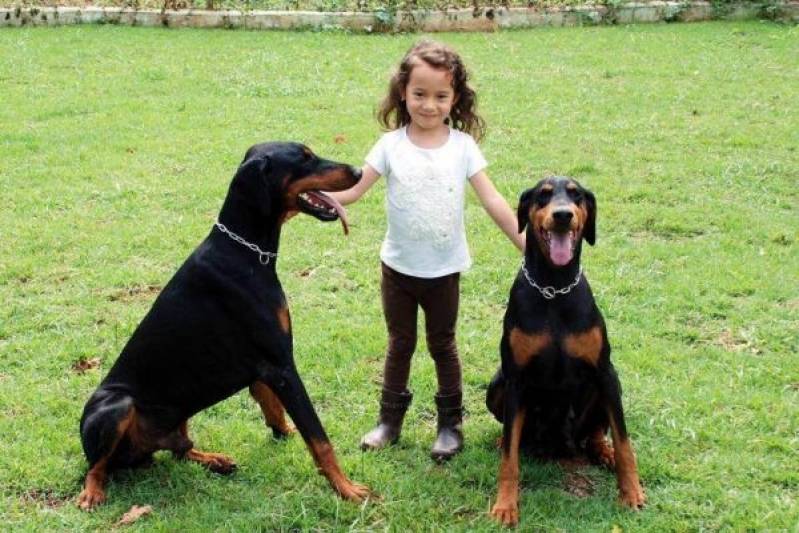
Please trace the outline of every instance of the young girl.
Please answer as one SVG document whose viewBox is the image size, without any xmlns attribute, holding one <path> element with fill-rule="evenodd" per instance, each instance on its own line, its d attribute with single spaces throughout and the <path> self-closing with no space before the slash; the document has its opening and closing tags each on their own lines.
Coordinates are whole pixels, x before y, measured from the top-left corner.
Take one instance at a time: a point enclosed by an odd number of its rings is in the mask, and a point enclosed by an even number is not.
<svg viewBox="0 0 799 533">
<path fill-rule="evenodd" d="M 391 131 L 383 135 L 368 154 L 361 181 L 349 190 L 330 194 L 346 205 L 357 201 L 381 176 L 385 176 L 387 185 L 388 230 L 381 248 L 382 272 L 381 292 L 388 337 L 380 415 L 378 426 L 362 438 L 362 449 L 377 449 L 398 441 L 403 418 L 413 396 L 407 389 L 411 357 L 415 349 L 418 306 L 424 310 L 427 346 L 435 362 L 438 386 L 435 400 L 438 412 L 438 434 L 430 455 L 438 461 L 450 458 L 463 447 L 461 366 L 455 343 L 455 330 L 459 299 L 459 275 L 472 265 L 465 237 L 463 216 L 465 182 L 470 183 L 488 214 L 519 249 L 524 250 L 524 237 L 517 232 L 516 216 L 484 172 L 486 162 L 475 141 L 481 137 L 485 125 L 477 114 L 475 93 L 468 83 L 468 75 L 458 54 L 444 44 L 422 40 L 408 51 L 390 82 L 389 91 L 378 112 L 379 123 Z"/>
</svg>

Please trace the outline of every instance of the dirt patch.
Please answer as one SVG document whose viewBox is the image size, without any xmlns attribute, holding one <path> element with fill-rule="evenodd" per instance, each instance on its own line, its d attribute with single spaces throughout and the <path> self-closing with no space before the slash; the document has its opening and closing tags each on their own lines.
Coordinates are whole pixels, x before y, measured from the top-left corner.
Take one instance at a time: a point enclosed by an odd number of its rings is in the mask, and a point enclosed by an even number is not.
<svg viewBox="0 0 799 533">
<path fill-rule="evenodd" d="M 591 464 L 585 457 L 575 457 L 568 459 L 561 459 L 557 461 L 565 473 L 562 485 L 564 491 L 578 498 L 587 498 L 595 494 L 596 482 L 587 475 L 585 469 Z"/>
<path fill-rule="evenodd" d="M 124 288 L 116 291 L 108 296 L 109 301 L 130 301 L 140 299 L 146 299 L 161 292 L 162 287 L 158 285 L 142 285 L 140 286 L 136 286 Z"/>
<path fill-rule="evenodd" d="M 796 298 L 780 303 L 779 306 L 790 310 L 799 310 L 799 298 Z"/>
<path fill-rule="evenodd" d="M 568 493 L 578 498 L 587 498 L 594 495 L 596 483 L 588 476 L 584 472 L 575 470 L 576 471 L 567 472 L 563 481 L 563 489 Z"/>
<path fill-rule="evenodd" d="M 41 505 L 48 508 L 54 509 L 62 506 L 67 503 L 71 499 L 68 497 L 57 493 L 51 489 L 28 489 L 20 495 L 20 499 L 23 503 L 30 504 Z"/>
<path fill-rule="evenodd" d="M 761 353 L 762 351 L 755 343 L 752 332 L 748 331 L 740 331 L 737 334 L 728 329 L 724 329 L 721 333 L 712 343 L 723 348 L 724 350 L 732 352 L 748 352 L 756 355 Z"/>
</svg>

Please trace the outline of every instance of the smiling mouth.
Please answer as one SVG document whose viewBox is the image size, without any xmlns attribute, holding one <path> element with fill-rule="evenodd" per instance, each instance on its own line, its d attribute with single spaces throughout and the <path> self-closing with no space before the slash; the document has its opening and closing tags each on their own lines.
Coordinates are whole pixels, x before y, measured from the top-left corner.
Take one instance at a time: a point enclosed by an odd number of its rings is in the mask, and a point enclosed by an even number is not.
<svg viewBox="0 0 799 533">
<path fill-rule="evenodd" d="M 559 266 L 564 266 L 572 260 L 573 256 L 576 239 L 576 232 L 572 230 L 564 232 L 559 232 L 549 231 L 542 228 L 540 231 L 541 239 L 545 244 L 548 251 L 549 258 L 554 265 Z"/>
<path fill-rule="evenodd" d="M 343 227 L 344 233 L 348 235 L 348 222 L 345 208 L 335 199 L 320 191 L 307 191 L 298 195 L 297 200 L 297 205 L 301 211 L 323 221 L 333 221 L 340 218 Z"/>
</svg>

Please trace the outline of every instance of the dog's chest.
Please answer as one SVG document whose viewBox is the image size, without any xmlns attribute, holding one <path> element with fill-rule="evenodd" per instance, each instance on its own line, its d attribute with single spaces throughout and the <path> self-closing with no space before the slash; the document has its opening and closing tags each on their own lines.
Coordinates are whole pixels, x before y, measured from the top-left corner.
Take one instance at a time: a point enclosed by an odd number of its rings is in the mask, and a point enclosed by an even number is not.
<svg viewBox="0 0 799 533">
<path fill-rule="evenodd" d="M 603 349 L 603 334 L 601 328 L 597 325 L 578 331 L 573 331 L 543 323 L 533 328 L 526 328 L 522 326 L 512 327 L 507 334 L 509 353 L 516 367 L 522 369 L 530 367 L 541 371 L 543 367 L 567 367 L 586 364 L 591 367 L 596 367 Z"/>
</svg>

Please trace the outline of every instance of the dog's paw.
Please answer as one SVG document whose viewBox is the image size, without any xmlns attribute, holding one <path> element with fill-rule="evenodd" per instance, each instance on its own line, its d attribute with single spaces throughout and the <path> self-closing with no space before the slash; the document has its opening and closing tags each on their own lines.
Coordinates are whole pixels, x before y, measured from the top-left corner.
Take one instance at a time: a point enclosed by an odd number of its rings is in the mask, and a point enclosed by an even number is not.
<svg viewBox="0 0 799 533">
<path fill-rule="evenodd" d="M 287 423 L 282 426 L 278 427 L 274 426 L 270 426 L 274 438 L 279 440 L 284 439 L 289 437 L 296 432 L 296 428 Z"/>
<path fill-rule="evenodd" d="M 357 503 L 360 503 L 372 495 L 370 489 L 364 485 L 349 481 L 346 483 L 342 483 L 334 487 L 336 491 L 343 499 Z"/>
<path fill-rule="evenodd" d="M 602 437 L 592 442 L 589 451 L 590 458 L 596 463 L 605 467 L 611 470 L 615 470 L 615 457 L 613 448 L 604 437 Z"/>
<path fill-rule="evenodd" d="M 78 498 L 77 504 L 80 509 L 86 511 L 90 511 L 105 501 L 105 495 L 104 491 L 96 488 L 85 488 L 80 494 Z"/>
<path fill-rule="evenodd" d="M 493 507 L 490 513 L 492 517 L 503 525 L 512 527 L 517 525 L 519 520 L 519 511 L 517 502 L 508 502 L 498 501 Z"/>
<path fill-rule="evenodd" d="M 229 457 L 219 453 L 201 452 L 192 448 L 186 455 L 186 459 L 199 463 L 215 473 L 226 475 L 231 473 L 236 470 L 237 464 Z"/>
<path fill-rule="evenodd" d="M 628 507 L 634 510 L 638 510 L 644 507 L 646 501 L 646 497 L 643 489 L 638 482 L 633 485 L 620 490 L 619 499 L 620 502 L 623 506 Z"/>
</svg>

